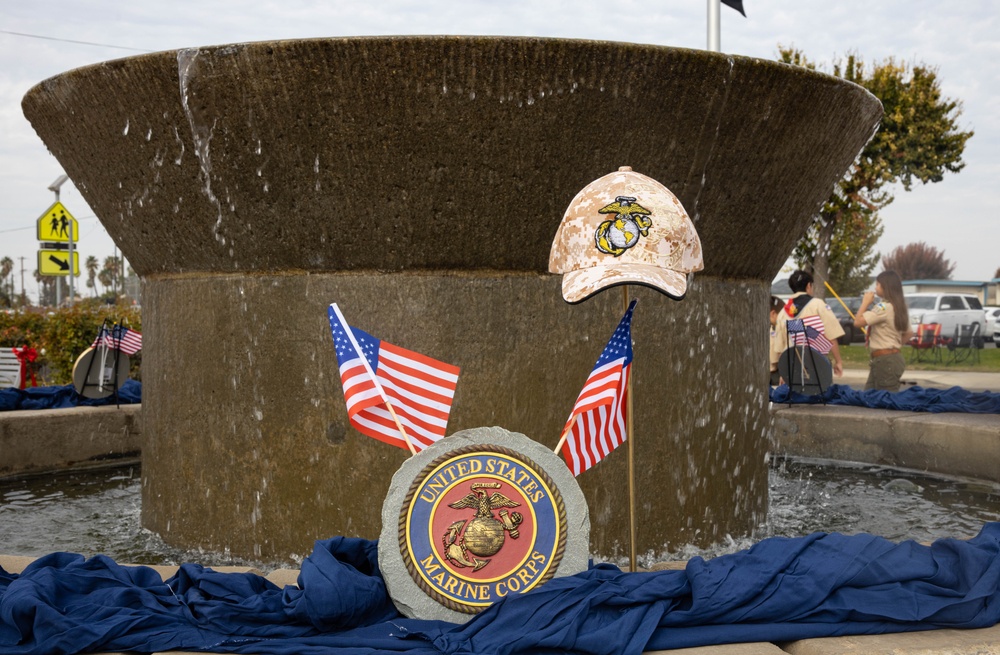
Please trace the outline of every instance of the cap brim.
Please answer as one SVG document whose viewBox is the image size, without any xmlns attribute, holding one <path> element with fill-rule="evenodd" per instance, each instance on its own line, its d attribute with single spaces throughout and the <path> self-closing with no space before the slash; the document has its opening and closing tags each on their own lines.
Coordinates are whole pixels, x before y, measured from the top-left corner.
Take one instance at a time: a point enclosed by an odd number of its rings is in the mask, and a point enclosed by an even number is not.
<svg viewBox="0 0 1000 655">
<path fill-rule="evenodd" d="M 563 275 L 562 290 L 564 299 L 570 303 L 578 303 L 606 288 L 623 284 L 636 284 L 651 287 L 676 300 L 682 300 L 686 294 L 687 286 L 687 274 L 651 265 L 624 263 L 618 266 L 595 266 L 568 272 Z"/>
</svg>

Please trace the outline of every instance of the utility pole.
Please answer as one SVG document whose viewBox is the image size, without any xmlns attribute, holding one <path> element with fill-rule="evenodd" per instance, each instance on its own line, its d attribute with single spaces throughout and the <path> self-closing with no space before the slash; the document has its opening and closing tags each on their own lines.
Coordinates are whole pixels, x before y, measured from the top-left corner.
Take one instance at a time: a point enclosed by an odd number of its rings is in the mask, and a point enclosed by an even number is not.
<svg viewBox="0 0 1000 655">
<path fill-rule="evenodd" d="M 21 294 L 21 299 L 26 301 L 25 289 L 24 284 L 24 263 L 25 257 L 21 256 L 19 257 L 21 264 L 20 276 L 21 278 L 21 285 L 22 289 Z M 26 302 L 23 304 L 27 304 Z"/>
</svg>

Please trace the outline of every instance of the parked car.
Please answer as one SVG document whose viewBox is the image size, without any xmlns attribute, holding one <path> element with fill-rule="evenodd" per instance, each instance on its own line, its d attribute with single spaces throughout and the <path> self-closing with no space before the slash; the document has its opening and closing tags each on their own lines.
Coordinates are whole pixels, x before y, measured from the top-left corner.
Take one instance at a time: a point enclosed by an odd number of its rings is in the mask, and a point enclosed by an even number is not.
<svg viewBox="0 0 1000 655">
<path fill-rule="evenodd" d="M 986 317 L 979 299 L 973 295 L 921 293 L 905 296 L 910 315 L 910 321 L 915 333 L 918 324 L 937 323 L 941 325 L 941 336 L 948 337 L 954 335 L 958 326 L 976 323 L 979 325 L 979 335 L 985 339 L 987 332 Z"/>
<path fill-rule="evenodd" d="M 858 328 L 854 326 L 851 314 L 856 314 L 861 302 L 861 297 L 843 297 L 841 298 L 850 310 L 850 314 L 837 299 L 828 297 L 826 301 L 837 318 L 844 331 L 844 336 L 838 339 L 839 345 L 848 345 L 852 343 L 863 343 L 865 340 L 865 334 L 862 328 Z"/>
<path fill-rule="evenodd" d="M 996 342 L 1000 345 L 1000 307 L 994 306 L 985 306 L 984 309 L 986 317 L 986 336 L 987 340 Z"/>
</svg>

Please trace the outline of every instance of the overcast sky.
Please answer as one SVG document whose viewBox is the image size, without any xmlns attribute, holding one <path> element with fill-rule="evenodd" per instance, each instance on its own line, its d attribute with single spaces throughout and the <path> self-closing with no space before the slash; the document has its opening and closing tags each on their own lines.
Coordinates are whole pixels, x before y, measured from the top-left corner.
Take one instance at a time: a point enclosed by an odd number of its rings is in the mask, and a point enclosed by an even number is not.
<svg viewBox="0 0 1000 655">
<path fill-rule="evenodd" d="M 250 41 L 337 36 L 423 34 L 499 35 L 595 39 L 694 48 L 706 46 L 706 0 L 640 0 L 617 2 L 532 0 L 310 1 L 153 0 L 146 2 L 103 0 L 3 0 L 0 24 L 0 255 L 16 260 L 15 289 L 20 290 L 20 269 L 23 258 L 25 286 L 33 300 L 37 296 L 32 273 L 37 266 L 36 220 L 55 200 L 48 186 L 63 173 L 22 114 L 20 100 L 37 82 L 77 67 L 145 52 Z M 774 59 L 779 44 L 797 47 L 821 65 L 852 51 L 873 62 L 890 57 L 936 67 L 945 96 L 962 101 L 961 128 L 976 131 L 965 151 L 965 170 L 937 184 L 918 185 L 908 194 L 900 188 L 895 202 L 882 212 L 885 232 L 877 247 L 882 254 L 913 241 L 924 241 L 942 250 L 955 265 L 954 280 L 987 280 L 1000 266 L 1000 223 L 994 215 L 1000 203 L 997 154 L 1000 141 L 1000 3 L 989 0 L 946 2 L 939 0 L 839 0 L 835 2 L 792 0 L 745 0 L 747 19 L 725 6 L 722 10 L 722 51 L 736 55 Z M 102 260 L 114 252 L 114 244 L 71 181 L 62 187 L 61 200 L 80 222 L 81 263 L 90 254 Z"/>
</svg>

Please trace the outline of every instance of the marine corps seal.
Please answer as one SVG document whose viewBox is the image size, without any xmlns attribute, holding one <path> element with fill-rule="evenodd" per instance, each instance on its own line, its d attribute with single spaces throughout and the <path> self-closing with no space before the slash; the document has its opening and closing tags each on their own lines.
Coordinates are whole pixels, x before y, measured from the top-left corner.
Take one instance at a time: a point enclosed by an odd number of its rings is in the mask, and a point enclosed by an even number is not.
<svg viewBox="0 0 1000 655">
<path fill-rule="evenodd" d="M 452 436 L 413 456 L 396 475 L 420 457 L 426 460 L 411 480 L 400 502 L 392 501 L 396 509 L 396 552 L 388 554 L 389 561 L 400 560 L 409 579 L 402 587 L 408 589 L 415 585 L 425 597 L 452 613 L 472 615 L 512 593 L 525 593 L 543 584 L 558 572 L 562 575 L 578 572 L 586 566 L 586 540 L 582 559 L 574 555 L 571 570 L 561 568 L 569 542 L 579 546 L 580 538 L 569 536 L 566 505 L 560 487 L 534 457 L 551 458 L 561 467 L 560 476 L 569 472 L 562 460 L 545 447 L 529 456 L 511 443 L 463 443 Z M 406 615 L 412 601 L 400 602 L 396 593 L 400 588 L 382 568 L 392 598 Z M 380 566 L 388 548 L 386 530 L 391 492 L 383 511 L 383 536 L 379 546 Z M 583 498 L 571 474 L 568 478 L 576 504 Z M 413 613 L 416 617 L 455 619 L 451 615 Z M 506 436 L 516 436 L 538 449 L 539 445 L 520 435 L 501 431 Z M 434 448 L 438 453 L 430 459 L 427 453 Z"/>
</svg>

